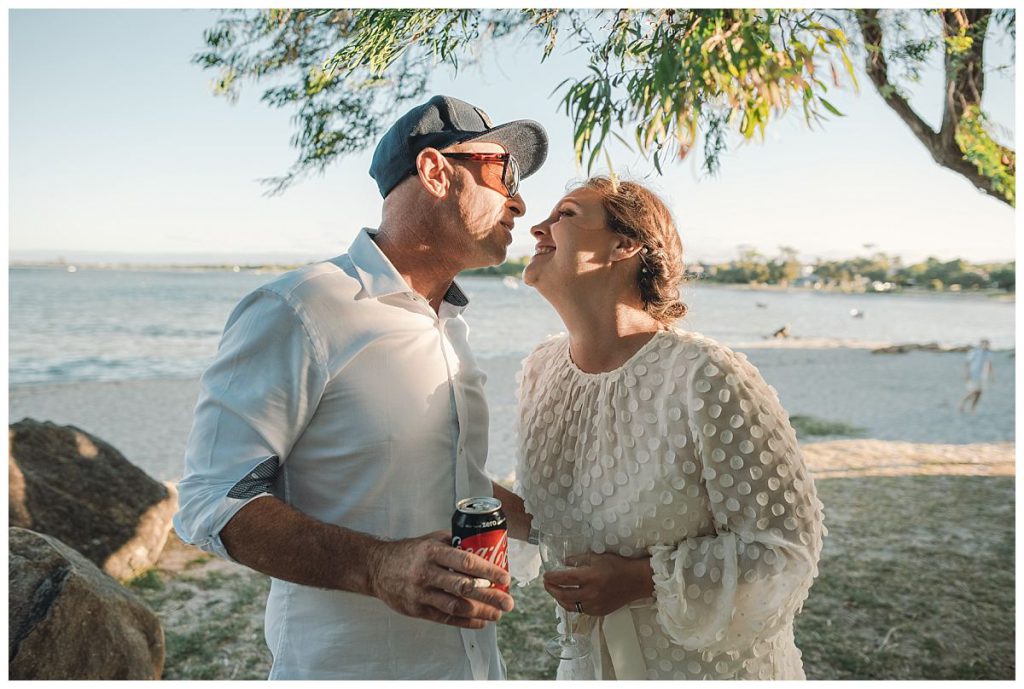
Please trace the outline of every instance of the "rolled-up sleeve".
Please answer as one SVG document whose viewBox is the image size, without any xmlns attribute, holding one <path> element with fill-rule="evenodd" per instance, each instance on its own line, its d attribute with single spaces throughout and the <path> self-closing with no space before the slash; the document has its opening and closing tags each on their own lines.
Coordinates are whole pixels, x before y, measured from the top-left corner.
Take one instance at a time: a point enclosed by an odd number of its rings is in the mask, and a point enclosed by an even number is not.
<svg viewBox="0 0 1024 689">
<path fill-rule="evenodd" d="M 260 289 L 245 297 L 233 311 L 225 327 L 215 359 L 202 377 L 200 392 L 186 449 L 184 475 L 178 485 L 180 506 L 174 518 L 174 528 L 183 541 L 230 560 L 219 535 L 222 528 L 246 503 L 272 494 L 277 473 L 314 414 L 327 382 L 326 358 L 316 333 L 303 317 L 301 306 L 272 291 Z"/>
</svg>

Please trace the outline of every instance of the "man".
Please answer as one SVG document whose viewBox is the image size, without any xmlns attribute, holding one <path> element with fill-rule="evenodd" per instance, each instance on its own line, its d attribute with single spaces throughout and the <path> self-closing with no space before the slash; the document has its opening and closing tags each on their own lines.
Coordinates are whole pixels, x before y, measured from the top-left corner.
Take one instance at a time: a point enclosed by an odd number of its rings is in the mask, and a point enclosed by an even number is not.
<svg viewBox="0 0 1024 689">
<path fill-rule="evenodd" d="M 472 356 L 462 313 L 469 301 L 452 278 L 465 269 L 502 263 L 525 204 L 517 190 L 519 179 L 535 172 L 546 159 L 547 137 L 539 123 L 524 120 L 493 127 L 485 112 L 455 98 L 438 96 L 403 115 L 380 140 L 369 168 L 385 201 L 379 230 L 362 229 L 346 255 L 287 273 L 245 297 L 229 317 L 215 361 L 205 373 L 188 444 L 175 527 L 183 540 L 272 576 L 264 633 L 274 658 L 270 679 L 504 679 L 493 623 L 514 606 L 510 595 L 487 583 L 508 584 L 508 573 L 480 557 L 451 547 L 448 529 L 456 500 L 495 491 L 484 473 L 488 420 L 483 388 L 485 377 Z M 525 528 L 517 515 L 512 530 L 521 538 Z M 497 490 L 499 497 L 515 501 L 507 491 Z"/>
<path fill-rule="evenodd" d="M 959 411 L 973 413 L 981 396 L 985 382 L 989 382 L 994 378 L 989 339 L 982 339 L 977 347 L 971 347 L 966 355 L 965 368 L 965 376 L 967 392 L 960 402 Z"/>
</svg>

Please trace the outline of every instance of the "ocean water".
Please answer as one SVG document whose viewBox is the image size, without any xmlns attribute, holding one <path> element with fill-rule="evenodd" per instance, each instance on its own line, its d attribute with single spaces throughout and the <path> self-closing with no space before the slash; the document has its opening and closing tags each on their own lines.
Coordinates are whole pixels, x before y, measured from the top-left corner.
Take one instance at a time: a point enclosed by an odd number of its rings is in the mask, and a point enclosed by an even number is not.
<svg viewBox="0 0 1024 689">
<path fill-rule="evenodd" d="M 198 377 L 214 356 L 225 320 L 240 297 L 275 277 L 273 273 L 212 271 L 100 270 L 81 269 L 73 273 L 55 269 L 10 268 L 9 272 L 9 383 L 15 385 L 27 383 Z M 758 291 L 718 285 L 687 285 L 681 294 L 691 310 L 680 326 L 699 331 L 733 347 L 752 348 L 764 343 L 766 336 L 787 323 L 793 337 L 864 342 L 970 344 L 986 336 L 996 350 L 1014 348 L 1014 303 L 981 296 L 963 295 L 840 294 L 803 291 Z M 535 291 L 517 282 L 514 287 L 494 278 L 466 278 L 459 280 L 472 302 L 467 314 L 474 349 L 480 358 L 524 357 L 544 337 L 564 330 L 556 313 Z M 864 312 L 863 318 L 851 318 L 852 309 Z"/>
</svg>

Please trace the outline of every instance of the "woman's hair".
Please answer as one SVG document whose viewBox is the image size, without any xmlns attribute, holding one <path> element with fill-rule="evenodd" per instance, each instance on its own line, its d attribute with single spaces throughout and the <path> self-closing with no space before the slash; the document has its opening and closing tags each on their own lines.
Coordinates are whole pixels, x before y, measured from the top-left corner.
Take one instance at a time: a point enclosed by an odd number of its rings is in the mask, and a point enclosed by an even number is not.
<svg viewBox="0 0 1024 689">
<path fill-rule="evenodd" d="M 685 315 L 688 307 L 679 300 L 679 287 L 684 277 L 683 252 L 682 243 L 668 208 L 656 194 L 638 183 L 618 181 L 604 176 L 593 176 L 578 187 L 595 190 L 600 194 L 610 229 L 614 232 L 637 240 L 643 247 L 639 255 L 641 264 L 637 280 L 645 311 L 659 321 L 669 324 Z"/>
</svg>

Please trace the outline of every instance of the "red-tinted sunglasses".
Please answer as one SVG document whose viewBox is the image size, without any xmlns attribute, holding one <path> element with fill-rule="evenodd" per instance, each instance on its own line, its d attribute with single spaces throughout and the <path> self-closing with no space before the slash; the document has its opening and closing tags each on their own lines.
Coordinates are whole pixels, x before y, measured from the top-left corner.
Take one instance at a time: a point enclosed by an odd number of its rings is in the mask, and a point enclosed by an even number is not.
<svg viewBox="0 0 1024 689">
<path fill-rule="evenodd" d="M 506 191 L 506 195 L 510 198 L 514 197 L 517 193 L 520 180 L 520 170 L 517 160 L 509 153 L 442 153 L 445 157 L 460 160 L 471 160 L 483 162 L 501 162 L 503 166 L 501 179 Z"/>
</svg>

